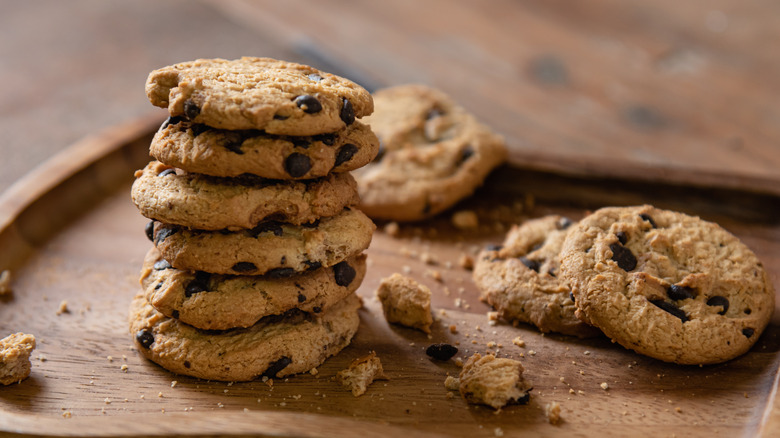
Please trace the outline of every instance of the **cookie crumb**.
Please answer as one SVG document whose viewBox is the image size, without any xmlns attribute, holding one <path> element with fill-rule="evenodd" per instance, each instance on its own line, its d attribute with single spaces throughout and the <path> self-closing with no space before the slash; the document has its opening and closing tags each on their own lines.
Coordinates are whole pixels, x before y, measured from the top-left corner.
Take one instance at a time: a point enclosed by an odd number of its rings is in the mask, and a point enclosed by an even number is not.
<svg viewBox="0 0 780 438">
<path fill-rule="evenodd" d="M 682 413 L 682 409 L 679 407 L 675 407 L 675 412 L 680 413 Z"/>
<path fill-rule="evenodd" d="M 502 428 L 498 427 L 496 427 L 493 432 L 494 432 L 494 436 L 498 437 L 502 437 L 504 436 L 504 432 Z"/>
<path fill-rule="evenodd" d="M 606 391 L 607 390 L 609 389 L 609 386 L 607 382 L 602 382 L 600 385 L 601 388 Z"/>
<path fill-rule="evenodd" d="M 471 230 L 475 229 L 479 227 L 479 220 L 477 215 L 474 211 L 470 210 L 462 210 L 454 213 L 451 218 L 452 223 L 457 229 L 464 230 Z"/>
<path fill-rule="evenodd" d="M 12 293 L 11 282 L 11 270 L 3 270 L 0 274 L 0 295 L 4 295 Z"/>
<path fill-rule="evenodd" d="M 460 382 L 459 379 L 452 376 L 447 376 L 444 382 L 444 384 L 445 388 L 449 391 L 459 391 L 460 386 Z"/>
<path fill-rule="evenodd" d="M 120 369 L 124 372 L 126 373 L 128 370 L 128 365 L 124 364 L 122 365 L 121 365 Z"/>
<path fill-rule="evenodd" d="M 177 386 L 178 382 L 174 380 L 175 381 L 171 381 L 171 385 L 170 386 L 171 388 L 175 388 Z"/>
<path fill-rule="evenodd" d="M 309 371 L 310 375 L 314 376 L 318 375 L 319 372 L 317 368 L 313 368 Z"/>
<path fill-rule="evenodd" d="M 513 339 L 512 343 L 517 346 L 522 348 L 525 347 L 525 343 L 523 339 L 522 339 L 518 336 Z"/>
<path fill-rule="evenodd" d="M 390 236 L 395 237 L 397 237 L 400 233 L 400 227 L 398 223 L 393 221 L 386 224 L 384 228 L 384 232 Z"/>
<path fill-rule="evenodd" d="M 518 361 L 506 358 L 497 358 L 491 354 L 483 357 L 480 353 L 476 353 L 468 359 L 460 373 L 459 378 L 460 383 L 459 388 L 462 397 L 469 403 L 486 405 L 495 409 L 499 409 L 509 404 L 525 404 L 529 401 L 531 385 L 523 379 L 522 375 L 524 371 L 522 364 Z"/>
<path fill-rule="evenodd" d="M 107 397 L 104 399 L 104 403 L 107 404 L 111 404 L 111 399 Z"/>
<path fill-rule="evenodd" d="M 547 404 L 545 408 L 546 413 L 548 420 L 549 424 L 555 425 L 559 424 L 561 420 L 561 405 L 557 402 L 554 401 Z"/>
<path fill-rule="evenodd" d="M 65 411 L 62 413 L 62 417 L 65 418 L 71 418 L 72 416 L 71 412 L 69 411 Z"/>
<path fill-rule="evenodd" d="M 36 345 L 36 341 L 33 335 L 19 332 L 8 336 L 0 340 L 0 384 L 5 385 L 20 382 L 30 376 L 31 366 L 30 356 Z"/>
<path fill-rule="evenodd" d="M 429 334 L 432 333 L 430 329 L 433 319 L 430 309 L 431 303 L 431 292 L 429 288 L 408 277 L 396 273 L 382 280 L 376 294 L 382 305 L 385 319 L 389 322 L 417 329 Z"/>
<path fill-rule="evenodd" d="M 464 269 L 467 270 L 473 270 L 474 266 L 474 261 L 472 257 L 467 254 L 462 254 L 460 258 L 459 259 L 459 266 Z"/>
<path fill-rule="evenodd" d="M 427 251 L 420 254 L 420 261 L 428 265 L 437 265 L 438 263 L 437 259 L 431 254 Z"/>
<path fill-rule="evenodd" d="M 376 357 L 376 353 L 372 351 L 368 355 L 353 360 L 347 369 L 339 371 L 336 376 L 336 380 L 343 386 L 351 390 L 353 396 L 357 397 L 362 395 L 366 392 L 369 385 L 376 380 L 388 380 L 384 374 L 382 365 L 380 359 Z"/>
<path fill-rule="evenodd" d="M 58 316 L 64 313 L 70 313 L 67 300 L 63 300 L 60 304 L 58 309 L 56 313 Z"/>
<path fill-rule="evenodd" d="M 442 281 L 443 283 L 443 278 L 441 272 L 437 270 L 429 270 L 430 276 L 436 281 L 441 283 Z"/>
</svg>

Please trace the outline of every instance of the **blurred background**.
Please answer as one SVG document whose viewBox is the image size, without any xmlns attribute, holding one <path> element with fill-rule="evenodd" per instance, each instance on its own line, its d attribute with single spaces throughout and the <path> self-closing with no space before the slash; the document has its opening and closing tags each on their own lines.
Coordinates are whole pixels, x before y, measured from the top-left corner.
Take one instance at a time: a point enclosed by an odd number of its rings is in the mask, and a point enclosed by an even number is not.
<svg viewBox="0 0 780 438">
<path fill-rule="evenodd" d="M 89 0 L 0 0 L 0 193 L 40 163 L 79 140 L 125 122 L 154 113 L 163 119 L 166 111 L 150 106 L 143 89 L 148 72 L 175 62 L 214 57 L 266 56 L 305 63 L 349 78 L 372 90 L 385 86 L 414 82 L 441 88 L 507 138 L 513 163 L 534 169 L 577 175 L 600 175 L 706 186 L 712 185 L 780 193 L 780 1 L 764 0 L 746 2 L 661 0 L 655 1 L 597 0 L 588 1 L 450 0 L 316 0 L 255 1 L 159 0 L 121 1 Z"/>
</svg>

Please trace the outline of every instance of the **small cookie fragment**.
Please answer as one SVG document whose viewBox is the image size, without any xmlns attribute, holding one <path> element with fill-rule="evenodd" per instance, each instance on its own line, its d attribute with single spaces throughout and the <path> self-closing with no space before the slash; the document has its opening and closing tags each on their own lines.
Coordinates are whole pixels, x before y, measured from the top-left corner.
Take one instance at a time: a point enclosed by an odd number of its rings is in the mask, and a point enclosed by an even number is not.
<svg viewBox="0 0 780 438">
<path fill-rule="evenodd" d="M 12 293 L 11 284 L 11 274 L 10 270 L 5 270 L 0 273 L 0 295 L 4 295 Z"/>
<path fill-rule="evenodd" d="M 367 355 L 353 360 L 349 367 L 338 372 L 336 376 L 337 381 L 343 386 L 351 390 L 352 394 L 356 397 L 360 396 L 366 392 L 369 385 L 376 380 L 388 380 L 383 371 L 383 367 L 380 360 L 373 351 Z"/>
<path fill-rule="evenodd" d="M 453 225 L 457 228 L 461 230 L 472 230 L 478 228 L 479 224 L 478 216 L 474 211 L 470 210 L 462 210 L 454 213 L 451 218 Z"/>
<path fill-rule="evenodd" d="M 549 423 L 555 425 L 559 424 L 561 421 L 561 405 L 557 402 L 553 401 L 546 405 L 545 410 Z"/>
<path fill-rule="evenodd" d="M 480 353 L 476 353 L 468 359 L 460 373 L 459 378 L 460 383 L 459 390 L 463 398 L 469 403 L 486 405 L 496 409 L 512 404 L 526 404 L 530 396 L 531 385 L 523 379 L 522 375 L 524 368 L 520 362 L 512 359 L 504 358 L 497 358 L 491 354 L 483 357 Z"/>
<path fill-rule="evenodd" d="M 13 383 L 20 382 L 29 376 L 31 369 L 30 355 L 36 346 L 35 336 L 29 334 L 25 334 L 20 332 L 8 336 L 0 340 L 0 383 L 4 385 L 9 385 Z"/>
<path fill-rule="evenodd" d="M 426 333 L 431 333 L 430 327 L 433 321 L 430 309 L 431 305 L 431 292 L 429 288 L 408 277 L 396 273 L 391 276 L 383 279 L 376 293 L 382 305 L 385 318 L 389 323 L 395 323 L 420 330 Z"/>
</svg>

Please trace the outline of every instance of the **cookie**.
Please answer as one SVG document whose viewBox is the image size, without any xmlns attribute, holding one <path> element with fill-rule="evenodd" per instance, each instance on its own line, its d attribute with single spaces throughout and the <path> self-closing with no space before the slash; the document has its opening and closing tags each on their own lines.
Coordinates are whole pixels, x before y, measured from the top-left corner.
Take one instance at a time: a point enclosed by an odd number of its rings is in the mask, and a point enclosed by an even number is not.
<svg viewBox="0 0 780 438">
<path fill-rule="evenodd" d="M 151 143 L 150 154 L 161 162 L 190 172 L 223 177 L 232 177 L 248 174 L 274 179 L 309 179 L 326 176 L 330 172 L 347 172 L 363 166 L 376 157 L 379 147 L 379 141 L 368 126 L 357 121 L 344 130 L 334 133 L 303 137 L 273 135 L 257 130 L 230 131 L 210 128 L 205 125 L 194 124 L 179 117 L 171 117 L 163 124 Z"/>
<path fill-rule="evenodd" d="M 270 221 L 261 223 L 252 229 L 232 232 L 194 230 L 170 224 L 154 223 L 153 236 L 155 245 L 169 264 L 178 269 L 224 274 L 257 275 L 265 274 L 271 277 L 279 278 L 318 268 L 333 266 L 349 257 L 362 253 L 370 244 L 375 226 L 371 220 L 359 210 L 346 208 L 336 216 L 325 218 L 309 224 L 297 225 Z"/>
<path fill-rule="evenodd" d="M 295 310 L 281 316 L 265 317 L 249 328 L 220 331 L 206 331 L 195 328 L 160 313 L 140 293 L 131 302 L 129 325 L 138 351 L 147 358 L 172 372 L 209 380 L 228 381 L 247 381 L 263 376 L 275 378 L 308 371 L 322 364 L 327 358 L 336 354 L 349 344 L 359 325 L 358 309 L 362 306 L 359 297 L 352 294 L 326 311 L 316 316 Z"/>
<path fill-rule="evenodd" d="M 21 333 L 14 333 L 0 340 L 0 384 L 7 385 L 20 382 L 25 379 L 30 375 L 31 369 L 30 355 L 36 346 L 36 341 L 33 335 Z"/>
<path fill-rule="evenodd" d="M 349 367 L 340 371 L 336 375 L 336 381 L 346 388 L 350 390 L 354 397 L 358 397 L 364 394 L 367 390 L 369 385 L 376 380 L 388 380 L 384 373 L 382 364 L 380 358 L 376 356 L 376 353 L 372 351 L 368 355 L 353 360 Z"/>
<path fill-rule="evenodd" d="M 486 405 L 498 410 L 506 405 L 519 404 L 526 404 L 530 397 L 531 385 L 523 377 L 524 368 L 520 362 L 509 358 L 497 358 L 492 355 L 482 356 L 478 353 L 474 353 L 465 363 L 459 375 L 459 391 L 464 399 L 469 403 Z"/>
<path fill-rule="evenodd" d="M 145 293 L 145 297 L 160 313 L 201 329 L 210 330 L 222 330 L 241 327 L 249 327 L 265 316 L 281 314 L 293 309 L 315 314 L 323 312 L 352 293 L 360 286 L 366 271 L 365 254 L 349 258 L 332 267 L 316 269 L 304 275 L 273 279 L 257 276 L 237 276 L 178 270 L 174 268 L 156 269 L 157 263 L 163 260 L 156 248 L 151 248 L 144 261 L 140 281 Z"/>
<path fill-rule="evenodd" d="M 320 218 L 336 215 L 346 207 L 356 205 L 359 201 L 355 181 L 349 173 L 332 174 L 324 178 L 304 181 L 286 181 L 270 180 L 249 176 L 233 178 L 221 178 L 191 173 L 152 161 L 141 171 L 137 171 L 131 192 L 132 200 L 145 217 L 163 222 L 201 230 L 242 229 L 253 229 L 260 221 L 271 219 L 299 225 L 312 222 Z"/>
<path fill-rule="evenodd" d="M 599 331 L 578 319 L 575 315 L 576 308 L 570 296 L 570 289 L 559 277 L 559 253 L 572 223 L 569 219 L 556 215 L 526 221 L 520 226 L 514 225 L 507 234 L 503 246 L 490 248 L 479 254 L 472 277 L 481 293 L 480 299 L 495 308 L 503 319 L 533 324 L 545 333 L 553 332 L 582 337 L 596 336 Z"/>
<path fill-rule="evenodd" d="M 503 138 L 493 132 L 442 92 L 420 85 L 406 85 L 380 90 L 374 94 L 376 111 L 365 120 L 380 139 L 382 146 L 377 157 L 373 162 L 354 172 L 361 196 L 361 209 L 372 218 L 402 221 L 411 221 L 427 218 L 445 210 L 472 193 L 482 183 L 489 172 L 505 160 L 507 153 Z"/>
<path fill-rule="evenodd" d="M 384 315 L 387 322 L 394 323 L 420 330 L 426 333 L 431 333 L 430 327 L 433 321 L 431 313 L 431 290 L 426 286 L 418 283 L 412 279 L 395 273 L 389 277 L 382 279 L 376 295 L 382 305 Z"/>
<path fill-rule="evenodd" d="M 151 72 L 146 83 L 146 93 L 152 105 L 168 109 L 170 116 L 182 116 L 191 121 L 222 129 L 236 130 L 259 129 L 271 134 L 296 135 L 313 135 L 338 131 L 350 125 L 357 119 L 373 112 L 373 98 L 364 88 L 349 80 L 304 65 L 267 58 L 244 57 L 236 60 L 204 59 L 172 65 Z"/>
<path fill-rule="evenodd" d="M 684 214 L 645 206 L 603 208 L 586 217 L 572 229 L 561 251 L 561 278 L 570 284 L 578 311 L 577 316 L 599 328 L 610 338 L 627 348 L 660 360 L 682 364 L 710 364 L 723 362 L 743 354 L 755 343 L 770 320 L 774 307 L 774 290 L 766 271 L 754 253 L 736 237 L 714 223 Z"/>
</svg>

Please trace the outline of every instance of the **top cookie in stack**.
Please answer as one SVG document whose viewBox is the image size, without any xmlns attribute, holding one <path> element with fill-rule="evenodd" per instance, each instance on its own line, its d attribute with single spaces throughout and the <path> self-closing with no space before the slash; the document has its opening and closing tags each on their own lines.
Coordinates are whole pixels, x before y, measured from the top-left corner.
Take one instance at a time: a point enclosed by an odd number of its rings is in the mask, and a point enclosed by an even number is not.
<svg viewBox="0 0 780 438">
<path fill-rule="evenodd" d="M 137 173 L 131 196 L 142 214 L 151 219 L 146 234 L 155 245 L 145 259 L 141 280 L 144 290 L 132 303 L 130 323 L 141 353 L 173 372 L 218 380 L 248 380 L 263 374 L 273 377 L 307 371 L 347 345 L 357 329 L 359 300 L 354 294 L 365 273 L 365 254 L 375 227 L 369 218 L 353 207 L 359 203 L 356 182 L 348 172 L 369 163 L 378 153 L 379 141 L 368 126 L 355 120 L 373 112 L 373 100 L 367 91 L 351 81 L 303 65 L 266 58 L 242 58 L 238 60 L 199 60 L 166 67 L 150 73 L 145 90 L 152 104 L 169 109 L 170 116 L 155 135 L 149 151 L 156 160 Z M 203 330 L 225 330 L 217 334 Z"/>
</svg>

